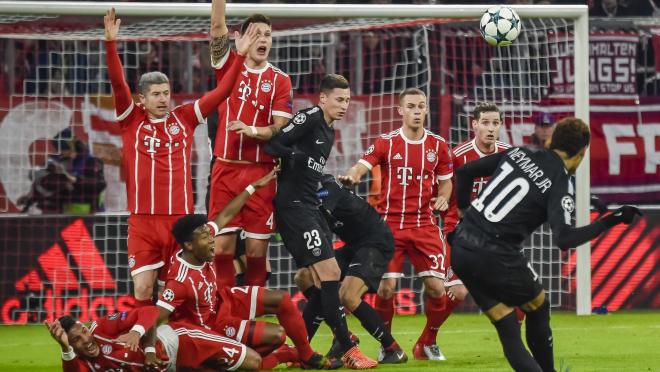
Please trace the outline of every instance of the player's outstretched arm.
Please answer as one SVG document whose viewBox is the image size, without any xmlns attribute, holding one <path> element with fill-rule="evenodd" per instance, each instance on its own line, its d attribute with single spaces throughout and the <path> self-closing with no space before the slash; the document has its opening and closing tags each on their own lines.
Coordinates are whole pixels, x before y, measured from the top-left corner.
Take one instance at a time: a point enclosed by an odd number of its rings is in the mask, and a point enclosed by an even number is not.
<svg viewBox="0 0 660 372">
<path fill-rule="evenodd" d="M 596 237 L 605 231 L 619 224 L 629 224 L 633 222 L 636 216 L 642 216 L 642 212 L 638 208 L 628 205 L 624 205 L 616 210 L 596 220 L 590 224 L 582 227 L 574 228 L 562 221 L 559 213 L 554 213 L 550 212 L 550 221 L 553 233 L 554 241 L 561 250 L 565 250 L 576 247 Z M 557 211 L 562 208 L 556 208 Z"/>
<path fill-rule="evenodd" d="M 108 73 L 114 95 L 115 109 L 118 117 L 124 117 L 128 110 L 132 108 L 133 102 L 129 87 L 125 79 L 123 68 L 117 50 L 116 41 L 116 37 L 118 33 L 121 20 L 116 18 L 116 13 L 114 7 L 108 11 L 104 17 L 104 21 L 106 45 L 106 61 L 108 68 Z"/>
<path fill-rule="evenodd" d="M 199 101 L 199 107 L 203 117 L 207 117 L 212 112 L 216 109 L 219 104 L 228 98 L 239 77 L 245 58 L 251 45 L 257 41 L 257 28 L 255 24 L 250 24 L 244 34 L 240 35 L 236 31 L 236 45 L 238 56 L 234 60 L 228 72 L 215 89 L 205 94 Z"/>
<path fill-rule="evenodd" d="M 217 65 L 220 61 L 229 51 L 229 33 L 226 24 L 226 0 L 213 0 L 211 10 L 211 21 L 210 34 L 211 38 L 210 45 L 210 53 L 212 64 Z"/>
<path fill-rule="evenodd" d="M 256 190 L 265 186 L 275 179 L 280 168 L 276 167 L 263 177 L 247 186 L 244 191 L 231 200 L 219 214 L 214 221 L 218 228 L 218 231 L 228 224 L 241 210 L 249 198 Z"/>
</svg>

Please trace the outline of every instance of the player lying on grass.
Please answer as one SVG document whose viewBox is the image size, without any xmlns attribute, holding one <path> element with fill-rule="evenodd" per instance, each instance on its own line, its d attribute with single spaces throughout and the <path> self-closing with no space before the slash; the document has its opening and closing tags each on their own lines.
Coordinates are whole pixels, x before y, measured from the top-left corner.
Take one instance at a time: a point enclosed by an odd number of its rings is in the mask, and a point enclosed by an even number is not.
<svg viewBox="0 0 660 372">
<path fill-rule="evenodd" d="M 255 286 L 216 288 L 216 272 L 213 264 L 214 250 L 214 236 L 242 207 L 250 196 L 257 189 L 265 186 L 275 178 L 276 168 L 268 174 L 250 185 L 227 205 L 213 222 L 207 222 L 207 217 L 200 215 L 186 215 L 175 223 L 172 233 L 182 248 L 173 258 L 165 288 L 157 304 L 160 308 L 159 323 L 166 320 L 190 323 L 213 330 L 223 336 L 240 342 L 248 346 L 246 357 L 256 353 L 263 355 L 259 369 L 272 369 L 279 363 L 300 361 L 305 367 L 318 369 L 331 367 L 327 359 L 311 349 L 302 317 L 293 303 L 288 292 L 271 290 Z M 276 314 L 280 325 L 254 319 L 265 314 Z M 288 335 L 297 347 L 291 348 L 283 343 Z M 200 340 L 200 349 L 205 341 Z"/>
<path fill-rule="evenodd" d="M 377 312 L 366 302 L 362 301 L 362 296 L 368 292 L 375 293 L 381 279 L 394 252 L 394 242 L 390 229 L 377 212 L 364 200 L 338 183 L 333 176 L 328 174 L 322 176 L 319 197 L 322 202 L 321 207 L 330 228 L 346 245 L 335 251 L 335 256 L 342 273 L 342 282 L 339 290 L 340 300 L 343 306 L 359 319 L 363 327 L 377 340 L 381 343 L 381 353 L 378 362 L 384 364 L 403 363 L 407 362 L 407 357 L 384 324 Z M 303 316 L 311 339 L 318 327 L 323 316 L 323 311 L 318 290 L 314 285 L 309 269 L 303 268 L 296 273 L 295 282 L 308 300 Z M 327 357 L 336 357 L 338 346 L 336 339 Z"/>
<path fill-rule="evenodd" d="M 581 119 L 565 118 L 558 123 L 552 137 L 549 149 L 532 150 L 518 147 L 467 163 L 456 171 L 457 201 L 460 215 L 464 215 L 453 236 L 451 258 L 452 265 L 480 308 L 489 318 L 497 330 L 506 357 L 515 371 L 554 371 L 553 340 L 550 325 L 550 306 L 538 276 L 522 251 L 522 242 L 542 224 L 548 221 L 552 227 L 554 241 L 560 249 L 565 250 L 587 242 L 618 223 L 630 224 L 641 212 L 633 206 L 624 206 L 612 213 L 602 216 L 586 227 L 572 228 L 571 218 L 575 208 L 575 190 L 570 179 L 583 159 L 590 139 L 589 128 Z M 513 311 L 517 305 L 526 313 L 526 338 L 531 354 L 526 350 L 520 335 L 520 325 Z M 474 179 L 483 176 L 491 177 L 483 191 L 470 204 L 470 196 Z"/>
<path fill-rule="evenodd" d="M 257 40 L 256 26 L 252 25 L 236 40 L 237 56 L 218 86 L 194 102 L 170 108 L 171 100 L 169 79 L 163 73 L 155 71 L 143 74 L 138 82 L 139 104 L 134 103 L 123 69 L 117 49 L 116 39 L 121 23 L 113 9 L 106 13 L 104 18 L 108 73 L 111 82 L 118 125 L 122 137 L 123 164 L 125 169 L 128 205 L 131 214 L 128 220 L 128 261 L 134 284 L 134 294 L 137 306 L 153 304 L 152 295 L 159 268 L 163 279 L 170 257 L 178 248 L 170 233 L 172 225 L 180 216 L 190 213 L 194 210 L 190 162 L 194 131 L 217 106 L 230 95 L 249 49 Z"/>
<path fill-rule="evenodd" d="M 152 305 L 112 314 L 92 323 L 89 327 L 67 315 L 60 318 L 52 323 L 45 322 L 51 335 L 61 345 L 63 371 L 68 372 L 97 371 L 181 371 L 191 364 L 191 359 L 203 357 L 198 366 L 216 370 L 223 368 L 230 370 L 238 369 L 252 371 L 260 368 L 261 358 L 255 353 L 246 355 L 246 347 L 236 341 L 222 337 L 204 328 L 178 322 L 174 322 L 154 328 L 159 312 L 158 308 Z M 203 350 L 199 348 L 199 339 L 204 339 Z"/>
</svg>

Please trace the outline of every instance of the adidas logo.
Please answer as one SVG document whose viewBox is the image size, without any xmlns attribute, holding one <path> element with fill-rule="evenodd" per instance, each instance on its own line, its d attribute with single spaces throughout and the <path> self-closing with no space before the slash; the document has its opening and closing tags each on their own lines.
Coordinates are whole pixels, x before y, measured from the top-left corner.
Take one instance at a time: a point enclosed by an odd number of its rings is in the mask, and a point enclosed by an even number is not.
<svg viewBox="0 0 660 372">
<path fill-rule="evenodd" d="M 0 317 L 0 323 L 9 324 L 24 324 L 32 322 L 52 321 L 65 314 L 71 314 L 83 322 L 95 320 L 106 314 L 131 309 L 134 299 L 129 295 L 118 296 L 118 286 L 100 251 L 91 237 L 83 219 L 77 219 L 59 231 L 63 242 L 57 241 L 39 255 L 37 259 L 38 268 L 33 268 L 15 282 L 14 287 L 17 292 L 15 297 L 2 297 L 2 313 Z"/>
<path fill-rule="evenodd" d="M 400 153 L 396 153 L 394 157 L 393 156 L 393 160 L 402 160 L 402 155 L 401 157 Z"/>
</svg>

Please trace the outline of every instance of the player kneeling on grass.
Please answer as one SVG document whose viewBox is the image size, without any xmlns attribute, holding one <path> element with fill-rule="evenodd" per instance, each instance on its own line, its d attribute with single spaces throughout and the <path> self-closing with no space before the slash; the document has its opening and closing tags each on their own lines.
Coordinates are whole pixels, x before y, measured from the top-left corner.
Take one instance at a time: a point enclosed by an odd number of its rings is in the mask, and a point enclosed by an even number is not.
<svg viewBox="0 0 660 372">
<path fill-rule="evenodd" d="M 250 185 L 240 194 L 229 203 L 213 222 L 207 223 L 206 217 L 201 215 L 192 215 L 184 216 L 175 223 L 172 233 L 182 249 L 174 256 L 164 290 L 157 304 L 160 308 L 159 323 L 169 318 L 170 322 L 184 322 L 211 329 L 223 336 L 237 341 L 249 346 L 248 353 L 257 353 L 263 356 L 258 369 L 271 369 L 280 363 L 300 361 L 305 367 L 321 369 L 331 367 L 327 359 L 311 349 L 303 321 L 288 292 L 271 290 L 255 286 L 216 288 L 216 272 L 213 264 L 214 252 L 214 236 L 242 207 L 255 190 L 266 185 L 275 178 L 276 169 L 267 175 Z M 264 314 L 276 314 L 280 325 L 253 319 Z M 284 344 L 287 335 L 291 338 L 296 347 L 292 348 Z"/>
<path fill-rule="evenodd" d="M 363 327 L 382 345 L 378 362 L 383 364 L 406 363 L 407 357 L 393 337 L 376 311 L 367 303 L 361 300 L 366 292 L 376 293 L 381 277 L 385 272 L 388 264 L 394 253 L 394 241 L 390 229 L 377 212 L 364 200 L 337 182 L 333 176 L 328 174 L 322 176 L 319 197 L 322 202 L 321 208 L 332 231 L 344 242 L 345 246 L 335 251 L 335 256 L 342 273 L 342 282 L 339 290 L 340 300 L 343 306 L 359 319 Z M 307 268 L 298 270 L 295 281 L 308 300 L 303 315 L 311 339 L 320 324 L 323 312 L 319 289 L 315 287 L 311 274 Z M 339 345 L 336 339 L 327 357 L 338 357 Z"/>
<path fill-rule="evenodd" d="M 177 322 L 159 326 L 157 330 L 157 339 L 153 328 L 159 313 L 157 307 L 152 305 L 112 314 L 94 322 L 88 327 L 68 315 L 62 317 L 52 323 L 45 322 L 51 335 L 61 346 L 63 371 L 68 372 L 97 371 L 180 371 L 190 367 L 199 368 L 253 371 L 259 369 L 261 362 L 260 356 L 236 341 L 222 337 L 204 328 Z"/>
<path fill-rule="evenodd" d="M 457 201 L 461 216 L 465 210 L 463 221 L 457 226 L 452 243 L 451 261 L 454 269 L 467 287 L 476 302 L 496 328 L 506 357 L 515 371 L 554 371 L 553 340 L 550 325 L 549 304 L 538 276 L 522 251 L 522 242 L 546 220 L 550 223 L 557 246 L 563 250 L 580 245 L 619 223 L 631 224 L 639 210 L 631 206 L 624 206 L 584 227 L 572 228 L 571 215 L 575 208 L 575 190 L 570 179 L 583 159 L 590 139 L 589 128 L 581 119 L 565 118 L 558 123 L 552 137 L 549 149 L 532 150 L 518 147 L 467 163 L 456 171 Z M 518 305 L 526 314 L 526 340 L 532 355 L 526 350 L 520 335 L 520 326 L 512 309 Z M 470 195 L 474 178 L 491 176 L 484 190 L 470 204 Z"/>
</svg>

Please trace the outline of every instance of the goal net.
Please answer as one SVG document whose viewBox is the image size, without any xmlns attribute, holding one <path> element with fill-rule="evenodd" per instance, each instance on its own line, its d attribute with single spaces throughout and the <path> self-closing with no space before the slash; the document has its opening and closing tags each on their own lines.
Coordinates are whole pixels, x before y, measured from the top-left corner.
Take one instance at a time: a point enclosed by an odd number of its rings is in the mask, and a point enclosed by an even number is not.
<svg viewBox="0 0 660 372">
<path fill-rule="evenodd" d="M 101 16 L 0 14 L 0 53 L 4 59 L 0 80 L 0 240 L 2 303 L 2 323 L 40 322 L 68 311 L 90 320 L 106 312 L 130 306 L 131 286 L 126 254 L 126 197 L 121 165 L 121 140 L 116 125 L 105 57 Z M 480 38 L 477 15 L 466 19 L 432 18 L 377 18 L 315 19 L 274 17 L 270 62 L 290 75 L 294 86 L 294 110 L 316 104 L 318 83 L 325 73 L 342 73 L 351 83 L 352 99 L 347 117 L 337 125 L 337 142 L 325 171 L 339 175 L 352 166 L 379 135 L 401 126 L 396 110 L 398 92 L 407 87 L 418 87 L 428 94 L 431 109 L 426 124 L 454 145 L 470 138 L 470 112 L 476 103 L 485 100 L 497 103 L 503 111 L 506 127 L 499 140 L 523 146 L 539 115 L 552 111 L 553 99 L 572 106 L 572 100 L 554 95 L 553 82 L 560 68 L 573 75 L 570 62 L 575 42 L 573 19 L 523 17 L 523 32 L 511 47 L 491 48 Z M 209 16 L 176 16 L 152 17 L 123 15 L 120 8 L 117 15 L 123 20 L 117 47 L 132 91 L 141 73 L 157 70 L 167 73 L 172 83 L 173 105 L 189 101 L 215 86 L 208 53 Z M 553 246 L 550 230 L 544 226 L 524 246 L 555 307 L 575 305 L 571 274 L 576 264 Z M 94 175 L 95 186 L 73 194 L 62 185 L 62 154 L 73 147 L 103 162 L 102 170 Z M 204 214 L 209 168 L 209 150 L 205 125 L 195 131 L 192 166 L 196 212 Z M 273 237 L 269 253 L 273 272 L 268 286 L 295 292 L 293 277 L 296 267 L 280 241 Z M 422 285 L 408 264 L 395 299 L 400 315 L 422 312 Z M 370 175 L 356 190 L 366 198 L 372 188 Z M 230 29 L 235 29 L 243 18 L 228 19 Z"/>
</svg>

